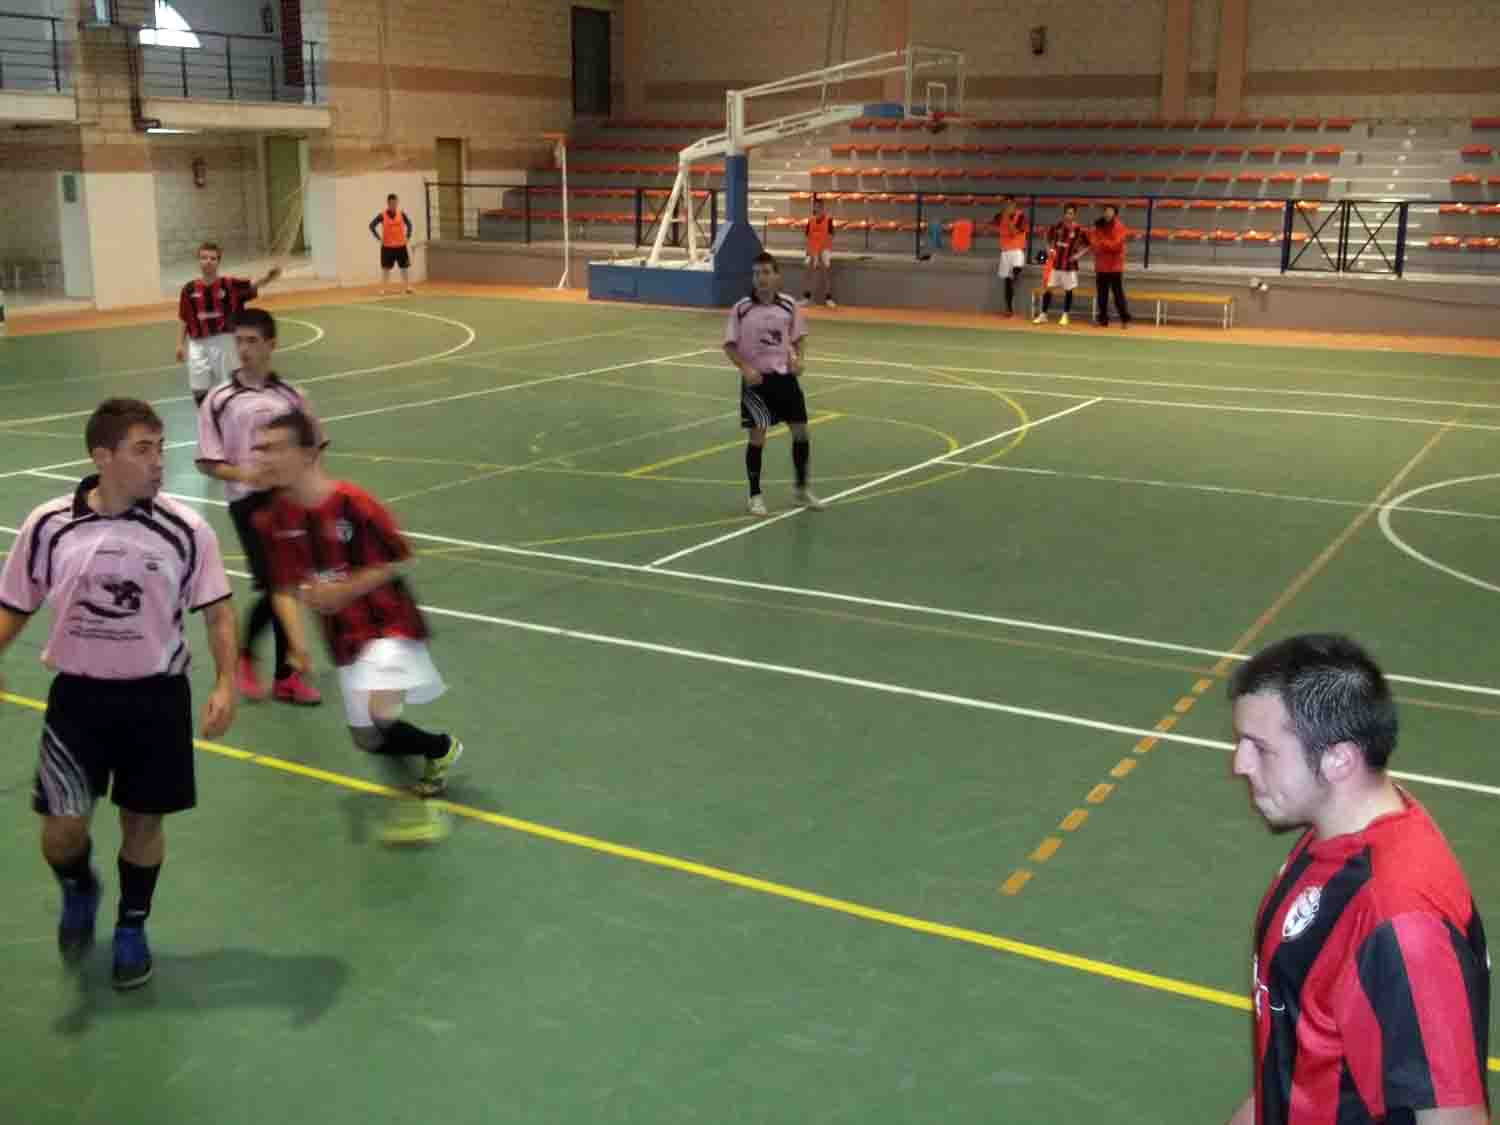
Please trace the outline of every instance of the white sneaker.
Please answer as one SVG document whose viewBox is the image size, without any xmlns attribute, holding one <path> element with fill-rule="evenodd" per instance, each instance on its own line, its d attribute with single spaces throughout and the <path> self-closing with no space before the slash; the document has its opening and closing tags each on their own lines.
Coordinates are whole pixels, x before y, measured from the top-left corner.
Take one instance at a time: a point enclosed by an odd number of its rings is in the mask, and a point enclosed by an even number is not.
<svg viewBox="0 0 1500 1125">
<path fill-rule="evenodd" d="M 1063 313 L 1059 320 L 1059 326 L 1068 326 L 1070 323 L 1070 317 L 1068 313 Z"/>
<path fill-rule="evenodd" d="M 825 300 L 825 307 L 829 309 L 837 309 L 838 305 L 833 298 L 830 297 Z"/>
<path fill-rule="evenodd" d="M 797 504 L 801 507 L 816 511 L 825 510 L 826 504 L 806 487 L 794 490 L 794 497 Z"/>
<path fill-rule="evenodd" d="M 750 515 L 757 516 L 765 516 L 768 514 L 766 505 L 762 495 L 757 494 L 749 498 L 747 509 Z"/>
<path fill-rule="evenodd" d="M 1044 313 L 1040 313 L 1033 317 L 1032 322 L 1034 324 L 1044 324 L 1048 323 L 1048 316 Z"/>
</svg>

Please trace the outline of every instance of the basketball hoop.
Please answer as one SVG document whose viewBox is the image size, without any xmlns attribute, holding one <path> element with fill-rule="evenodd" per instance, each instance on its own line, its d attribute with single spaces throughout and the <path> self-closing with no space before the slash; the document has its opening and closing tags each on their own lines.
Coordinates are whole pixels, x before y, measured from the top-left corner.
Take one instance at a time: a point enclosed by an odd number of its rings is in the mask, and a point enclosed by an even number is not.
<svg viewBox="0 0 1500 1125">
<path fill-rule="evenodd" d="M 556 287 L 559 291 L 567 288 L 570 276 L 571 256 L 571 233 L 569 213 L 569 198 L 567 168 L 567 134 L 559 132 L 543 132 L 542 137 L 552 143 L 554 160 L 561 173 L 562 220 L 564 241 L 564 259 L 562 275 Z"/>
</svg>

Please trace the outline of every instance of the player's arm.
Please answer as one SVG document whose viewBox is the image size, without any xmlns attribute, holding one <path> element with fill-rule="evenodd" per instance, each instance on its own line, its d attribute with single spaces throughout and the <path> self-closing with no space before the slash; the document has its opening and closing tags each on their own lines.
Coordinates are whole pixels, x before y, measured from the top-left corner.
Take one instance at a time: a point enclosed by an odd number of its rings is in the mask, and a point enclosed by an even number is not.
<svg viewBox="0 0 1500 1125">
<path fill-rule="evenodd" d="M 1255 1107 L 1253 1094 L 1238 1108 L 1229 1120 L 1227 1125 L 1255 1125 Z"/>
<path fill-rule="evenodd" d="M 226 597 L 202 609 L 215 668 L 215 683 L 205 706 L 201 730 L 203 737 L 212 739 L 222 736 L 228 729 L 234 717 L 236 693 L 234 678 L 238 649 L 237 625 L 231 599 Z"/>
<path fill-rule="evenodd" d="M 737 310 L 732 308 L 729 313 L 723 349 L 728 360 L 735 366 L 744 382 L 750 386 L 759 386 L 763 381 L 763 376 L 746 361 L 739 351 L 739 320 Z"/>
<path fill-rule="evenodd" d="M 251 285 L 251 296 L 255 296 L 260 288 L 277 280 L 282 274 L 281 266 L 273 266 L 260 278 L 253 281 Z"/>
<path fill-rule="evenodd" d="M 376 215 L 371 221 L 368 228 L 373 237 L 378 241 L 382 240 L 379 230 L 381 223 L 381 216 L 378 211 Z"/>
<path fill-rule="evenodd" d="M 188 336 L 188 322 L 193 310 L 190 303 L 185 290 L 179 299 L 179 330 L 176 348 L 176 362 L 181 362 L 185 359 Z"/>
<path fill-rule="evenodd" d="M 0 655 L 2 655 L 24 628 L 29 619 L 29 615 L 15 611 L 5 606 L 0 606 Z M 4 678 L 0 675 L 0 691 L 4 691 Z"/>
<path fill-rule="evenodd" d="M 412 239 L 414 232 L 414 225 L 408 213 L 403 210 L 402 215 L 406 236 L 408 242 Z"/>
<path fill-rule="evenodd" d="M 794 310 L 791 336 L 792 338 L 788 351 L 788 370 L 790 374 L 800 375 L 804 368 L 806 353 L 807 331 L 805 314 L 800 306 Z"/>
</svg>

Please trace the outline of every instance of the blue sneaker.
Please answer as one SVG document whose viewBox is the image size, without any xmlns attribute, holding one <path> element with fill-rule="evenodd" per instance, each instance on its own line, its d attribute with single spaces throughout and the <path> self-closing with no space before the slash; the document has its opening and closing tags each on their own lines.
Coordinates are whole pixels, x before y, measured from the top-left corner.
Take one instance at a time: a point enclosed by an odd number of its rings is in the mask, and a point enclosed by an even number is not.
<svg viewBox="0 0 1500 1125">
<path fill-rule="evenodd" d="M 120 926 L 116 928 L 113 940 L 113 984 L 116 989 L 122 991 L 138 988 L 148 982 L 152 975 L 152 960 L 143 927 Z"/>
<path fill-rule="evenodd" d="M 95 877 L 89 890 L 64 890 L 62 912 L 58 930 L 58 948 L 66 964 L 73 964 L 82 959 L 93 945 L 95 937 L 95 920 L 100 901 L 100 886 Z"/>
</svg>

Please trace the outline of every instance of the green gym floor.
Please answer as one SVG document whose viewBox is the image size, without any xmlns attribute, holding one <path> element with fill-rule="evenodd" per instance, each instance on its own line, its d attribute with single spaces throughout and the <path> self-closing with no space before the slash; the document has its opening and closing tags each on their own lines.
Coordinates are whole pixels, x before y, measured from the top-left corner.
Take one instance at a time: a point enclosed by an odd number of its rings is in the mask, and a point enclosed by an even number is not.
<svg viewBox="0 0 1500 1125">
<path fill-rule="evenodd" d="M 411 718 L 462 735 L 469 750 L 450 790 L 454 835 L 426 851 L 382 848 L 380 771 L 350 746 L 325 655 L 320 710 L 245 704 L 222 743 L 200 747 L 200 808 L 174 819 L 151 926 L 158 975 L 140 994 L 111 992 L 106 938 L 80 976 L 59 967 L 53 936 L 58 892 L 37 851 L 28 788 L 46 685 L 38 621 L 5 658 L 3 869 L 3 1118 L 18 1122 L 372 1123 L 1202 1122 L 1223 1120 L 1248 1091 L 1248 942 L 1254 908 L 1292 840 L 1267 835 L 1229 771 L 1225 654 L 1300 630 L 1351 631 L 1399 678 L 1404 734 L 1393 764 L 1447 832 L 1494 927 L 1500 915 L 1500 683 L 1492 615 L 1499 611 L 1500 360 L 1178 341 L 1081 328 L 1005 332 L 815 320 L 806 379 L 823 513 L 790 512 L 789 442 L 773 436 L 766 460 L 772 520 L 745 519 L 735 379 L 719 352 L 722 315 L 445 295 L 289 309 L 279 372 L 304 386 L 330 428 L 329 466 L 391 503 L 422 557 L 413 577 L 451 693 Z M 0 520 L 8 532 L 81 473 L 83 417 L 104 395 L 154 399 L 168 425 L 170 491 L 201 502 L 240 568 L 217 488 L 192 468 L 193 415 L 166 324 L 16 337 L 0 343 Z M 113 916 L 113 815 L 96 822 Z M 200 703 L 210 660 L 193 623 Z"/>
</svg>

